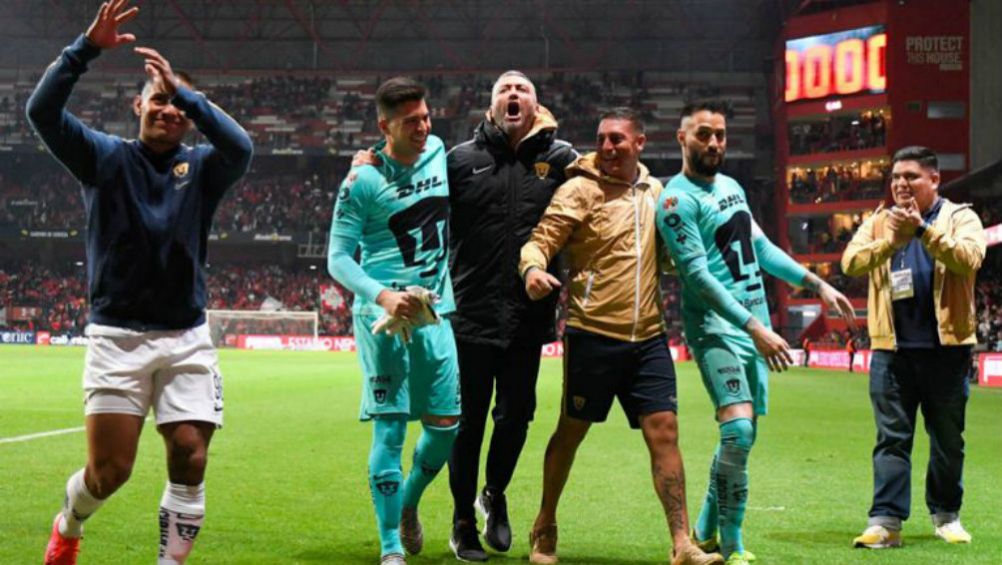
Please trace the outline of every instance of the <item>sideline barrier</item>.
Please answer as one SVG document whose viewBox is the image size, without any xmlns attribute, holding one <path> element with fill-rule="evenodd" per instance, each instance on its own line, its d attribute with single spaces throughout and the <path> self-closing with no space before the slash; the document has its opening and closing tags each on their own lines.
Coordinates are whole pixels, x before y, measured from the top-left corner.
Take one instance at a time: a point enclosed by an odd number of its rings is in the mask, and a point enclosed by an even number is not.
<svg viewBox="0 0 1002 565">
<path fill-rule="evenodd" d="M 808 363 L 808 367 L 841 370 L 849 370 L 850 358 L 849 354 L 844 348 L 836 349 L 812 348 L 809 355 Z M 871 350 L 858 350 L 855 355 L 852 361 L 852 371 L 857 372 L 868 373 L 870 365 L 871 354 Z M 803 363 L 803 353 L 802 350 L 799 356 L 801 366 Z"/>
<path fill-rule="evenodd" d="M 978 360 L 978 382 L 980 386 L 995 387 L 1002 387 L 1002 353 L 979 353 L 977 358 Z"/>
<path fill-rule="evenodd" d="M 226 343 L 232 343 L 239 349 L 294 350 L 331 351 L 351 352 L 356 351 L 355 339 L 351 336 L 329 337 L 317 337 L 302 335 L 238 335 L 235 340 L 227 338 Z M 563 343 L 558 341 L 542 345 L 542 357 L 563 357 Z M 686 361 L 690 359 L 689 352 L 685 346 L 669 346 L 673 361 Z"/>
</svg>

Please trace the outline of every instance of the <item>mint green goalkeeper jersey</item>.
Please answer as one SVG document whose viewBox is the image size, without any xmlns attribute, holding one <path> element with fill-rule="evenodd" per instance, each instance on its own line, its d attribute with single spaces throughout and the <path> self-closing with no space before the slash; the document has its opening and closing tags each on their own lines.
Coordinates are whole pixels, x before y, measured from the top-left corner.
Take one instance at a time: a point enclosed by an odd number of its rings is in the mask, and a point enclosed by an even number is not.
<svg viewBox="0 0 1002 565">
<path fill-rule="evenodd" d="M 677 174 L 666 185 L 657 210 L 658 231 L 682 277 L 682 311 L 687 339 L 692 344 L 705 335 L 725 335 L 750 340 L 743 327 L 751 315 L 767 327 L 771 327 L 763 280 L 763 274 L 756 251 L 759 244 L 770 244 L 753 220 L 742 188 L 733 178 L 717 173 L 713 184 L 700 184 L 682 174 Z"/>
<path fill-rule="evenodd" d="M 381 166 L 364 165 L 350 171 L 339 191 L 334 210 L 328 252 L 328 270 L 337 281 L 355 294 L 354 314 L 380 315 L 385 311 L 374 301 L 383 289 L 403 291 L 407 286 L 418 285 L 434 292 L 441 298 L 434 309 L 441 315 L 455 310 L 448 262 L 449 224 L 449 195 L 446 158 L 443 142 L 437 137 L 429 136 L 424 150 L 416 163 L 410 166 L 399 164 L 380 150 Z M 360 247 L 360 258 L 357 263 L 353 254 Z"/>
</svg>

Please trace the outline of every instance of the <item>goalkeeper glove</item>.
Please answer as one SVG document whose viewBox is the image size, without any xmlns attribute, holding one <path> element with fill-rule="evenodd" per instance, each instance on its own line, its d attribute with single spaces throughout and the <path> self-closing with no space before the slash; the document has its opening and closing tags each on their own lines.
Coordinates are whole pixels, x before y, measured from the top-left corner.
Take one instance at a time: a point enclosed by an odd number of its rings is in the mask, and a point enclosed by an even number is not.
<svg viewBox="0 0 1002 565">
<path fill-rule="evenodd" d="M 439 317 L 433 306 L 440 300 L 438 295 L 434 292 L 417 285 L 412 285 L 405 288 L 407 293 L 416 298 L 421 302 L 421 307 L 417 315 L 413 318 L 412 323 L 413 327 L 419 327 L 427 325 L 439 323 Z"/>
<path fill-rule="evenodd" d="M 404 319 L 383 314 L 373 325 L 371 332 L 374 336 L 383 333 L 390 336 L 399 335 L 402 340 L 405 344 L 409 343 L 413 329 L 411 323 Z"/>
</svg>

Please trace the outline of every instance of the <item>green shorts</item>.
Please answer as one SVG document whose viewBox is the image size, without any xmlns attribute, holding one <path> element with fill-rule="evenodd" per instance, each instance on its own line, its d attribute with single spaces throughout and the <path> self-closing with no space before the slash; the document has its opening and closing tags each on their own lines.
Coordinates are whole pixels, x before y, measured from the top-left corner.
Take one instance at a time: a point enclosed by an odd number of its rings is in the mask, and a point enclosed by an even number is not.
<svg viewBox="0 0 1002 565">
<path fill-rule="evenodd" d="M 373 316 L 354 315 L 354 326 L 357 351 L 362 369 L 363 379 L 360 419 L 367 420 L 380 415 L 405 415 L 412 421 L 425 415 L 442 416 L 457 416 L 461 414 L 458 357 L 451 322 L 443 318 L 439 324 L 425 326 L 413 331 L 409 344 L 404 344 L 402 338 L 384 334 L 372 335 L 371 328 L 378 318 Z"/>
<path fill-rule="evenodd" d="M 688 344 L 699 367 L 705 387 L 717 409 L 731 405 L 748 402 L 752 403 L 755 415 L 763 415 L 767 414 L 768 396 L 768 367 L 764 359 L 760 356 L 751 340 L 722 335 L 706 335 L 697 339 L 695 343 Z"/>
</svg>

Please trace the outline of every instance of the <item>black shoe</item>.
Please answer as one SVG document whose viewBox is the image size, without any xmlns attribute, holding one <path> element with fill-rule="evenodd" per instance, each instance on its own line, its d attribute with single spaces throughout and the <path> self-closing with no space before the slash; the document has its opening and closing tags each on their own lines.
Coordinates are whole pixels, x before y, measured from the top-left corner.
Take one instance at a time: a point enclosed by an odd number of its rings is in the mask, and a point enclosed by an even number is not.
<svg viewBox="0 0 1002 565">
<path fill-rule="evenodd" d="M 480 542 L 475 523 L 464 521 L 460 521 L 454 524 L 451 537 L 449 542 L 449 546 L 458 560 L 466 562 L 482 562 L 487 561 L 488 557 Z"/>
<path fill-rule="evenodd" d="M 491 493 L 485 488 L 477 498 L 475 504 L 476 509 L 484 515 L 485 521 L 483 536 L 488 546 L 499 552 L 506 552 L 510 549 L 512 542 L 512 536 L 507 509 L 506 496 L 502 493 Z"/>
</svg>

